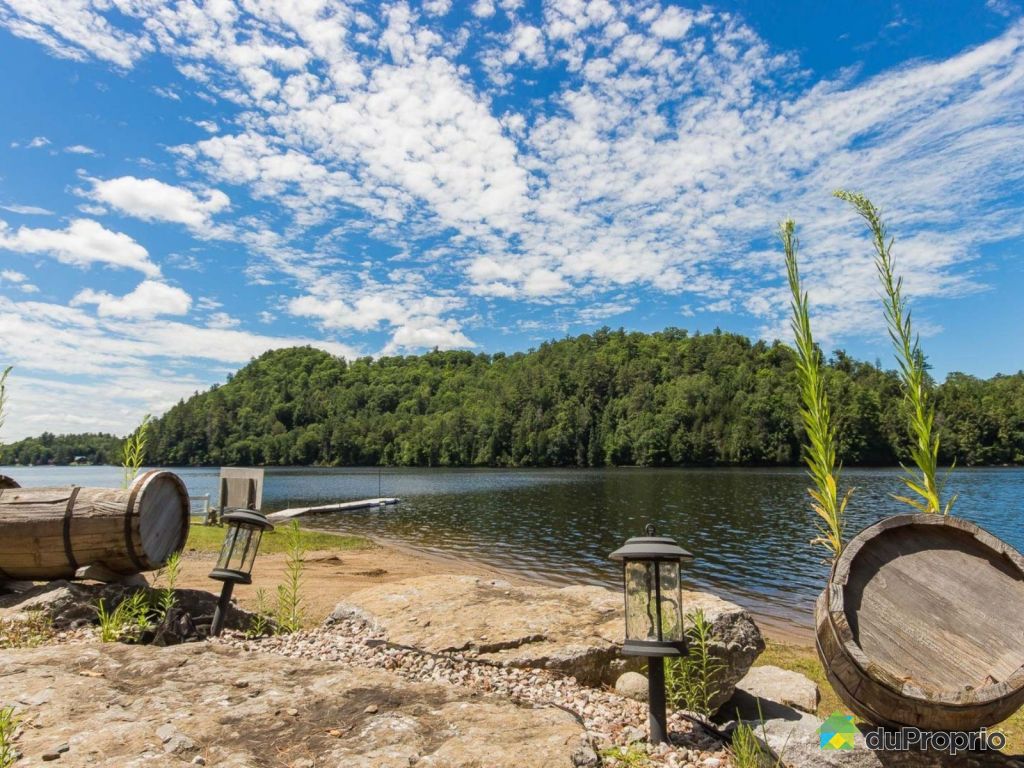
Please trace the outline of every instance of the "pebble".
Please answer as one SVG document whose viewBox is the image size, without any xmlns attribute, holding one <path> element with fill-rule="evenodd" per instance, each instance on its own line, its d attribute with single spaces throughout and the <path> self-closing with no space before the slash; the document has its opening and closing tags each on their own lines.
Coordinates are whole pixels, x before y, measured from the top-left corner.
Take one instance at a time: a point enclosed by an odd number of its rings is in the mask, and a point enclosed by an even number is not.
<svg viewBox="0 0 1024 768">
<path fill-rule="evenodd" d="M 614 747 L 646 748 L 647 705 L 609 691 L 589 688 L 574 680 L 549 671 L 495 666 L 474 661 L 471 653 L 428 655 L 412 649 L 389 647 L 381 631 L 355 617 L 297 633 L 249 640 L 239 633 L 230 631 L 211 641 L 247 650 L 337 663 L 353 668 L 387 669 L 407 680 L 441 682 L 483 693 L 505 697 L 521 703 L 558 706 L 580 717 L 590 743 L 588 749 L 595 754 Z M 678 713 L 669 713 L 668 724 L 672 744 L 648 749 L 647 764 L 650 768 L 724 768 L 731 765 L 725 746 Z M 579 766 L 588 766 L 589 754 L 579 749 L 574 754 Z M 376 714 L 380 708 L 372 703 L 364 709 L 364 714 Z"/>
</svg>

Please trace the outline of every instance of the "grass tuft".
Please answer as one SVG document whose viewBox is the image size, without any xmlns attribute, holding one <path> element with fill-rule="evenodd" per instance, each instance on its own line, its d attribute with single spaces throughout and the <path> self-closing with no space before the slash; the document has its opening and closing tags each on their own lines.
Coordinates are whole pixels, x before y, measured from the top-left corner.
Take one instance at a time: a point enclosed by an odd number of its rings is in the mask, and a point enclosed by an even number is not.
<svg viewBox="0 0 1024 768">
<path fill-rule="evenodd" d="M 46 643 L 54 637 L 55 633 L 50 615 L 41 610 L 27 611 L 24 619 L 0 619 L 0 650 L 18 648 L 32 648 Z"/>
<path fill-rule="evenodd" d="M 303 547 L 308 551 L 339 551 L 369 549 L 374 547 L 373 543 L 364 537 L 344 535 L 300 529 L 300 536 Z M 218 553 L 224 541 L 225 531 L 224 527 L 193 524 L 190 528 L 185 550 Z M 263 533 L 258 554 L 270 554 L 287 552 L 289 548 L 288 526 Z"/>
</svg>

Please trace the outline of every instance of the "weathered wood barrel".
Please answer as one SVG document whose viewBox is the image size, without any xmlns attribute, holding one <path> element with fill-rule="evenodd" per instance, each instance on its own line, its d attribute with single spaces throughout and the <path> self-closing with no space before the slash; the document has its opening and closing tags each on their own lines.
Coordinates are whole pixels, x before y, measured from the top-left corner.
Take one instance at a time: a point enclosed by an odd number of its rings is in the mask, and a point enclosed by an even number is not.
<svg viewBox="0 0 1024 768">
<path fill-rule="evenodd" d="M 973 523 L 950 516 L 923 514 L 891 517 L 871 526 L 852 539 L 834 565 L 828 586 L 816 602 L 816 647 L 830 683 L 852 712 L 869 722 L 890 727 L 911 726 L 925 730 L 972 731 L 999 723 L 1024 704 L 1024 559 L 1019 552 Z"/>
<path fill-rule="evenodd" d="M 189 531 L 190 509 L 187 491 L 179 476 L 167 471 L 150 471 L 139 476 L 128 489 L 85 488 L 81 487 L 15 488 L 0 490 L 0 578 L 34 580 L 73 578 L 78 568 L 99 563 L 115 573 L 128 575 L 156 569 L 164 565 L 169 557 L 184 546 Z"/>
<path fill-rule="evenodd" d="M 0 490 L 11 488 L 18 488 L 20 487 L 19 483 L 9 476 L 0 474 Z"/>
</svg>

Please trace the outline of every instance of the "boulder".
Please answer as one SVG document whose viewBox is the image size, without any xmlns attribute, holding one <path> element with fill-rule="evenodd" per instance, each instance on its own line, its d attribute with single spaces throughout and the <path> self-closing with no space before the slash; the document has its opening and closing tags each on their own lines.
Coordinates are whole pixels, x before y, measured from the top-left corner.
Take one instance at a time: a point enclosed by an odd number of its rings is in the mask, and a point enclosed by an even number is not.
<svg viewBox="0 0 1024 768">
<path fill-rule="evenodd" d="M 36 586 L 25 592 L 0 597 L 0 617 L 17 620 L 29 611 L 43 611 L 51 618 L 54 628 L 60 630 L 95 623 L 97 619 L 97 608 L 101 598 L 107 610 L 112 610 L 124 599 L 140 588 L 120 584 L 82 583 L 58 580 Z M 203 590 L 177 589 L 175 593 L 177 607 L 189 615 L 196 625 L 209 626 L 219 597 Z M 232 604 L 225 621 L 226 628 L 246 630 L 250 625 L 252 614 Z M 145 587 L 151 596 L 151 603 L 155 605 L 161 590 Z"/>
<path fill-rule="evenodd" d="M 619 651 L 624 634 L 622 593 L 593 586 L 550 587 L 518 584 L 469 576 L 440 575 L 420 577 L 361 589 L 336 607 L 328 622 L 352 617 L 367 621 L 386 636 L 387 641 L 432 653 L 464 653 L 482 661 L 511 666 L 549 669 L 573 676 L 588 686 L 612 685 L 623 671 L 638 671 L 643 661 L 635 658 L 623 659 Z M 749 614 L 738 606 L 705 593 L 684 592 L 685 610 L 703 609 L 712 626 L 711 650 L 723 667 L 713 685 L 719 692 L 712 702 L 714 708 L 730 698 L 735 686 L 764 648 L 764 640 Z"/>
<path fill-rule="evenodd" d="M 914 750 L 904 751 L 874 751 L 867 746 L 865 734 L 876 726 L 860 724 L 854 736 L 854 748 L 849 750 L 825 750 L 821 748 L 818 730 L 824 721 L 814 715 L 765 699 L 760 699 L 739 689 L 718 715 L 741 719 L 752 727 L 759 740 L 781 759 L 786 768 L 1024 768 L 1020 758 L 997 753 L 963 753 L 952 755 L 943 752 Z"/>
<path fill-rule="evenodd" d="M 616 680 L 615 687 L 616 692 L 623 696 L 644 702 L 648 701 L 649 697 L 648 678 L 639 673 L 630 671 L 624 673 Z"/>
<path fill-rule="evenodd" d="M 814 714 L 816 711 L 819 699 L 819 691 L 816 683 L 800 673 L 769 665 L 753 666 L 737 684 L 737 688 L 757 697 L 775 702 Z"/>
<path fill-rule="evenodd" d="M 569 768 L 592 765 L 583 728 L 570 713 L 554 707 L 535 708 L 441 683 L 415 683 L 385 671 L 347 668 L 333 663 L 246 652 L 220 644 L 195 643 L 164 648 L 110 644 L 44 647 L 4 652 L 4 674 L 0 676 L 0 705 L 11 704 L 33 722 L 17 739 L 16 746 L 33 766 L 57 744 L 68 744 L 58 764 L 104 768 L 131 768 L 135 766 L 206 764 L 232 768 L 269 765 L 318 765 L 352 768 L 480 768 Z M 60 691 L 59 695 L 38 695 L 46 691 Z"/>
</svg>

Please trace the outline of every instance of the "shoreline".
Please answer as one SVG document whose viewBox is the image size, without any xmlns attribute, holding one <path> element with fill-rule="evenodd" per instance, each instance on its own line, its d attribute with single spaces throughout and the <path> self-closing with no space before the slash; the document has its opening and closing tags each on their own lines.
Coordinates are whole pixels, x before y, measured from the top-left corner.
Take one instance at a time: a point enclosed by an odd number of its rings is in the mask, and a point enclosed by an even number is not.
<svg viewBox="0 0 1024 768">
<path fill-rule="evenodd" d="M 311 621 L 322 622 L 347 595 L 361 588 L 428 574 L 467 575 L 500 579 L 519 584 L 543 584 L 551 586 L 551 582 L 538 575 L 533 577 L 522 571 L 507 569 L 462 555 L 418 547 L 399 540 L 353 532 L 303 527 L 306 531 L 337 536 L 359 536 L 372 543 L 368 548 L 343 551 L 318 550 L 306 552 L 305 570 L 307 609 Z M 256 609 L 258 590 L 265 590 L 267 599 L 272 601 L 276 587 L 285 574 L 285 554 L 258 554 L 253 573 L 253 584 L 237 586 L 235 594 L 239 602 L 249 609 Z M 766 638 L 776 643 L 807 648 L 814 647 L 813 630 L 750 611 L 751 615 Z M 207 577 L 216 557 L 216 553 L 185 551 L 178 586 L 216 591 L 219 585 Z"/>
</svg>

